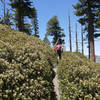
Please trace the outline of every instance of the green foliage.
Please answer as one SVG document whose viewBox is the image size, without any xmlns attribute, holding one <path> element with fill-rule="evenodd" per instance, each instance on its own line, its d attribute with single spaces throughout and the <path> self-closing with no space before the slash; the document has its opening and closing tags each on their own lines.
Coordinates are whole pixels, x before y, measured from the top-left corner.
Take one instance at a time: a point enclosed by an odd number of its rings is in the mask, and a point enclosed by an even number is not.
<svg viewBox="0 0 100 100">
<path fill-rule="evenodd" d="M 93 23 L 95 30 L 94 28 L 95 32 L 94 36 L 96 37 L 100 36 L 100 34 L 95 36 L 96 33 L 97 35 L 100 28 L 100 1 L 98 0 L 88 0 L 89 1 L 87 3 L 87 0 L 82 0 L 78 0 L 78 3 L 77 4 L 73 6 L 75 10 L 75 15 L 79 17 L 79 20 L 78 20 L 80 24 L 84 25 L 85 27 L 85 31 L 89 32 L 88 31 L 88 27 L 89 21 L 91 19 L 88 19 L 88 15 L 89 13 L 88 8 L 90 6 L 91 10 L 91 18 L 93 19 Z M 88 3 L 89 2 L 89 5 L 89 6 L 88 7 Z"/>
<path fill-rule="evenodd" d="M 8 12 L 11 11 L 7 9 L 7 12 L 5 13 L 5 17 L 0 17 L 0 24 L 5 24 L 10 26 L 14 24 L 11 22 L 12 16 L 12 14 Z"/>
<path fill-rule="evenodd" d="M 49 45 L 50 45 L 50 42 L 48 38 L 48 34 L 45 34 L 45 36 L 43 40 L 43 41 Z"/>
<path fill-rule="evenodd" d="M 14 24 L 11 22 L 12 16 L 11 12 L 10 14 L 8 9 L 7 8 L 7 12 L 5 16 L 5 24 L 10 26 Z"/>
<path fill-rule="evenodd" d="M 63 29 L 60 27 L 59 22 L 57 16 L 52 17 L 48 22 L 47 25 L 47 33 L 45 34 L 52 36 L 53 36 L 53 42 L 52 40 L 53 45 L 58 41 L 56 40 L 60 39 L 62 44 L 64 43 L 64 41 L 63 37 L 65 37 L 64 32 L 63 34 Z"/>
<path fill-rule="evenodd" d="M 4 26 L 0 25 L 0 100 L 50 100 L 51 96 L 51 92 L 53 91 L 52 76 L 52 71 L 53 65 L 55 62 L 55 54 L 53 49 L 49 47 L 49 46 L 39 39 L 35 37 L 26 35 L 25 33 L 18 32 L 11 29 L 7 26 Z"/>
<path fill-rule="evenodd" d="M 34 31 L 34 36 L 39 37 L 39 27 L 38 23 L 37 12 L 35 8 L 32 8 L 32 23 Z"/>
<path fill-rule="evenodd" d="M 78 56 L 82 59 L 86 61 L 86 60 L 89 61 L 90 61 L 88 58 L 81 53 L 79 52 L 74 52 L 72 53 Z"/>
<path fill-rule="evenodd" d="M 43 41 L 49 45 L 50 45 L 50 42 L 48 38 L 46 36 Z"/>
<path fill-rule="evenodd" d="M 3 20 L 1 16 L 0 17 L 0 24 L 3 24 Z"/>
<path fill-rule="evenodd" d="M 97 21 L 95 22 L 97 22 L 96 27 L 98 27 L 99 29 L 100 25 L 100 12 L 99 10 L 96 14 L 98 17 Z"/>
<path fill-rule="evenodd" d="M 96 65 L 83 59 L 84 60 L 82 60 L 75 56 L 71 56 L 74 54 L 68 53 L 64 53 L 62 59 L 59 63 L 58 71 L 58 75 L 60 83 L 61 96 L 61 100 L 100 100 L 100 72 L 97 71 L 100 71 L 96 68 Z M 100 67 L 99 68 L 100 70 Z"/>
<path fill-rule="evenodd" d="M 24 23 L 24 27 L 23 32 L 27 33 L 29 35 L 33 34 L 32 33 L 32 25 L 27 23 L 28 22 Z"/>
<path fill-rule="evenodd" d="M 15 15 L 14 13 L 14 18 L 13 18 L 16 25 L 16 26 L 20 31 L 25 32 L 30 35 L 32 34 L 32 28 L 30 23 L 29 25 L 29 20 L 32 19 L 34 19 L 34 23 L 32 23 L 35 27 L 34 31 L 38 32 L 38 28 L 37 30 L 38 26 L 36 26 L 37 24 L 36 12 L 34 6 L 33 9 L 31 4 L 33 3 L 29 0 L 10 0 L 10 4 L 13 9 L 12 11 L 14 11 Z M 27 23 L 26 20 L 27 22 L 26 17 L 28 20 L 28 24 L 25 23 Z"/>
</svg>

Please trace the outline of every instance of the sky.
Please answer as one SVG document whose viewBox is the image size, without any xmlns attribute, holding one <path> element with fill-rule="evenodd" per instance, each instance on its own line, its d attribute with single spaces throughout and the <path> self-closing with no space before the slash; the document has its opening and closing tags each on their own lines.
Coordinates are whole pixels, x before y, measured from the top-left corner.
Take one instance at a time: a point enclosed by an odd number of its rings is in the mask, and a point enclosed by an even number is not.
<svg viewBox="0 0 100 100">
<path fill-rule="evenodd" d="M 34 5 L 37 10 L 38 19 L 39 23 L 38 21 L 39 25 L 39 34 L 42 40 L 43 40 L 44 37 L 46 33 L 47 23 L 53 16 L 58 16 L 58 18 L 60 25 L 64 30 L 65 36 L 66 34 L 65 41 L 65 46 L 67 51 L 69 51 L 69 38 L 68 23 L 68 11 L 70 11 L 71 26 L 72 38 L 72 43 L 73 49 L 72 47 L 73 51 L 77 50 L 75 48 L 75 24 L 77 23 L 78 30 L 77 28 L 78 35 L 79 47 L 80 53 L 81 51 L 81 25 L 77 22 L 78 18 L 78 17 L 74 15 L 75 10 L 74 9 L 72 5 L 74 5 L 79 1 L 77 0 L 30 0 L 34 2 Z M 95 51 L 96 55 L 100 55 L 100 39 L 97 39 L 95 42 Z M 88 55 L 88 51 L 86 41 L 84 44 L 84 54 L 87 55 Z M 5 0 L 8 2 L 9 2 L 9 0 Z M 1 11 L 0 13 L 1 15 Z"/>
<path fill-rule="evenodd" d="M 54 16 L 58 16 L 58 19 L 60 23 L 60 25 L 64 30 L 65 36 L 66 34 L 65 41 L 65 46 L 67 51 L 69 51 L 69 37 L 68 22 L 68 11 L 70 11 L 71 26 L 72 38 L 72 47 L 74 48 L 72 48 L 74 52 L 76 50 L 75 45 L 75 24 L 77 23 L 77 28 L 78 26 L 77 30 L 78 34 L 79 48 L 80 53 L 81 51 L 81 26 L 77 21 L 78 19 L 78 17 L 74 15 L 75 10 L 72 5 L 74 5 L 79 1 L 77 0 L 33 0 L 35 1 L 34 4 L 35 8 L 36 6 L 39 22 L 40 34 L 42 38 L 43 39 L 46 32 L 46 26 L 48 21 Z M 100 39 L 96 39 L 95 44 L 95 53 L 96 55 L 100 55 Z M 84 42 L 84 54 L 87 55 L 88 55 L 88 53 L 87 42 Z M 85 33 L 84 36 L 85 38 Z"/>
</svg>

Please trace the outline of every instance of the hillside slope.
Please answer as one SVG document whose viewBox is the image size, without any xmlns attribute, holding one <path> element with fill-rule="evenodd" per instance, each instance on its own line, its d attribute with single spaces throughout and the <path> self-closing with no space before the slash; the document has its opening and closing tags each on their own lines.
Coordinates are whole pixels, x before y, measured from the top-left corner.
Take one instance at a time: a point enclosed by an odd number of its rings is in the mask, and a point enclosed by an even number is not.
<svg viewBox="0 0 100 100">
<path fill-rule="evenodd" d="M 95 63 L 90 62 L 88 59 L 80 54 L 74 53 L 70 53 L 64 52 L 62 59 L 59 63 L 58 68 L 58 73 L 59 83 L 60 89 L 59 87 L 61 98 L 61 100 L 100 100 L 100 65 Z"/>
<path fill-rule="evenodd" d="M 52 72 L 53 64 L 55 63 L 56 59 L 55 53 L 53 49 L 49 47 L 49 46 L 39 39 L 35 37 L 26 35 L 25 33 L 16 31 L 12 29 L 5 25 L 1 25 L 0 23 L 0 100 L 40 100 L 41 97 L 41 100 L 50 100 L 53 91 L 52 76 Z"/>
</svg>

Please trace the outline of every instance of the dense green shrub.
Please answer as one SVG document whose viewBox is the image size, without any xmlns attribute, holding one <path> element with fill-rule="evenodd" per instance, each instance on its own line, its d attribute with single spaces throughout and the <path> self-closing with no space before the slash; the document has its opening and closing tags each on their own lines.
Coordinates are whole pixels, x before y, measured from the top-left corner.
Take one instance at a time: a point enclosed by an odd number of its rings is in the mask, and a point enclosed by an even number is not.
<svg viewBox="0 0 100 100">
<path fill-rule="evenodd" d="M 78 58 L 77 56 L 72 56 L 72 55 L 68 53 L 64 53 L 62 59 L 59 63 L 58 71 L 58 75 L 60 83 L 58 84 L 60 84 L 61 96 L 61 100 L 100 100 L 100 73 L 96 67 L 95 69 L 95 64 L 91 63 L 90 61 L 88 62 Z"/>
<path fill-rule="evenodd" d="M 89 57 L 84 56 L 82 53 L 79 52 L 74 52 L 72 53 L 78 56 L 82 59 L 89 62 L 91 60 L 87 58 Z"/>
<path fill-rule="evenodd" d="M 55 62 L 55 53 L 53 49 L 39 39 L 35 37 L 26 35 L 27 34 L 19 32 L 11 29 L 7 26 L 4 26 L 0 25 L 0 100 L 50 100 L 52 91 L 53 91 L 52 76 L 52 71 L 53 65 Z"/>
</svg>

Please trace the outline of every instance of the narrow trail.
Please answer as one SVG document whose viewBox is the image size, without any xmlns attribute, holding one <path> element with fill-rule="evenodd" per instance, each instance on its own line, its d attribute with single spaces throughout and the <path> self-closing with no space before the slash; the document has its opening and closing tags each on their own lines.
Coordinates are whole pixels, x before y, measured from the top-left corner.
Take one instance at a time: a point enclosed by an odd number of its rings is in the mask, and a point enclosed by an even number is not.
<svg viewBox="0 0 100 100">
<path fill-rule="evenodd" d="M 54 92 L 56 96 L 53 100 L 61 100 L 61 98 L 59 90 L 59 82 L 57 73 L 58 67 L 56 64 L 55 67 L 53 70 L 55 74 L 55 76 L 53 80 L 54 90 Z M 71 53 L 67 54 L 70 55 L 82 61 L 85 61 L 83 59 L 76 55 Z"/>
<path fill-rule="evenodd" d="M 53 69 L 55 76 L 53 80 L 54 90 L 54 92 L 56 96 L 53 100 L 61 100 L 61 98 L 59 90 L 59 82 L 57 73 L 58 67 L 56 64 L 54 69 Z M 82 61 L 85 61 L 83 59 L 78 56 L 74 54 L 68 53 L 70 54 L 66 54 L 72 56 Z"/>
<path fill-rule="evenodd" d="M 53 80 L 54 87 L 54 91 L 56 95 L 56 100 L 60 100 L 59 85 L 59 82 L 57 74 L 57 68 L 58 70 L 57 66 L 52 70 L 55 72 L 55 76 Z"/>
</svg>

